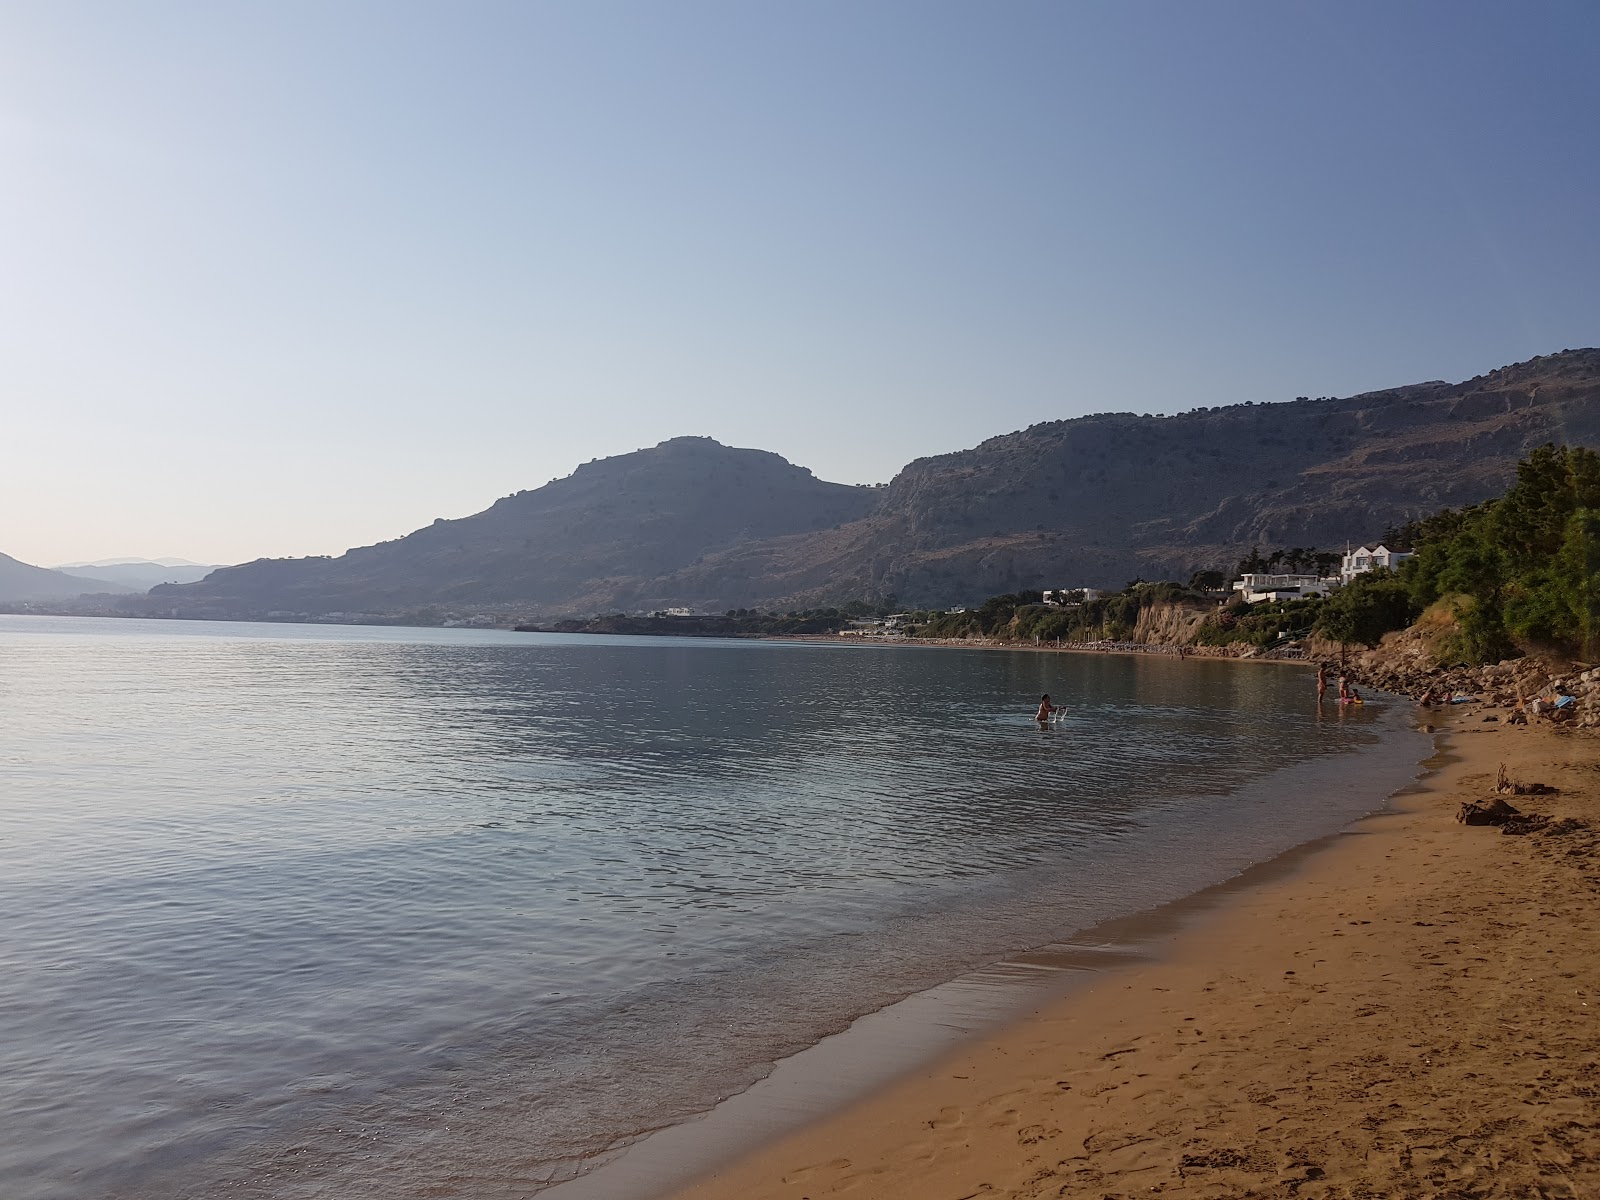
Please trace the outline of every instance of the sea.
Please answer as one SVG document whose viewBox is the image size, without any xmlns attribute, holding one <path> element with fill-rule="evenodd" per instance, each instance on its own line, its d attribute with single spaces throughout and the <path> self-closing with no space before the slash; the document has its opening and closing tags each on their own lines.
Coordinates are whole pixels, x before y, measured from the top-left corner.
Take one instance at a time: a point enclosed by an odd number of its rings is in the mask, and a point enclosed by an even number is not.
<svg viewBox="0 0 1600 1200">
<path fill-rule="evenodd" d="M 1347 826 L 1414 779 L 1428 747 L 1399 699 L 1319 707 L 1305 668 L 1164 657 L 426 629 L 0 616 L 0 1195 L 12 1199 L 530 1197 L 745 1092 L 788 1059 L 899 1005 L 1111 920 L 1169 903 Z M 1032 720 L 1043 692 L 1066 709 L 1058 726 Z"/>
</svg>

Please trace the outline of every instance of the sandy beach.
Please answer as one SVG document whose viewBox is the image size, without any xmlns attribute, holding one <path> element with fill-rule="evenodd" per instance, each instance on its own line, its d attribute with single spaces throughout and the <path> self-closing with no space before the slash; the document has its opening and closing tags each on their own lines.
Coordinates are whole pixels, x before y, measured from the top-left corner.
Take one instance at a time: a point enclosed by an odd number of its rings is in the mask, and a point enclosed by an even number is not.
<svg viewBox="0 0 1600 1200">
<path fill-rule="evenodd" d="M 753 1153 L 675 1195 L 675 1200 L 974 1200 L 979 1197 L 1455 1197 L 1600 1196 L 1600 818 L 1600 743 L 1584 732 L 1506 725 L 1473 706 L 1450 713 L 1432 778 L 1385 814 L 1366 820 L 1283 880 L 1231 897 L 1216 914 L 1174 940 L 1160 961 L 1107 972 L 1074 993 L 837 1114 Z M 1554 785 L 1558 794 L 1511 797 L 1521 811 L 1576 818 L 1583 827 L 1514 837 L 1453 819 L 1462 800 L 1490 796 L 1501 763 L 1518 782 Z"/>
</svg>

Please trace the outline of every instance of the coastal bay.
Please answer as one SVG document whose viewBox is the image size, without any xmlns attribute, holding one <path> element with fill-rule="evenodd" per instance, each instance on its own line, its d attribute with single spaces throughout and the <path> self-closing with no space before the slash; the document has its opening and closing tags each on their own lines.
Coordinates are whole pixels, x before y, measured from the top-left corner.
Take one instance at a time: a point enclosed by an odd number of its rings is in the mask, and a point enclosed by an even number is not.
<svg viewBox="0 0 1600 1200">
<path fill-rule="evenodd" d="M 1318 713 L 1305 672 L 1158 657 L 939 652 L 677 639 L 569 638 L 504 632 L 13 617 L 0 620 L 6 668 L 2 894 L 11 916 L 1 1099 L 15 1120 L 0 1166 L 7 1197 L 394 1195 L 397 1188 L 527 1196 L 656 1129 L 684 1122 L 865 1015 L 1028 949 L 1189 894 L 1349 823 L 1413 777 L 1421 744 L 1402 706 Z M 1069 707 L 1065 724 L 1042 731 L 1031 718 L 1042 690 Z"/>
<path fill-rule="evenodd" d="M 912 1200 L 949 1197 L 1184 1196 L 1592 1195 L 1600 1182 L 1600 1010 L 1600 939 L 1595 914 L 1600 844 L 1590 823 L 1600 794 L 1600 755 L 1584 733 L 1485 722 L 1477 708 L 1452 714 L 1429 780 L 1386 813 L 1365 819 L 1282 880 L 1229 897 L 1217 914 L 1175 938 L 1157 963 L 1109 970 L 1091 984 L 835 1116 L 756 1152 L 675 1195 L 675 1200 L 817 1200 L 838 1196 Z M 1488 795 L 1502 762 L 1514 778 L 1556 786 L 1559 795 L 1515 799 L 1519 807 L 1579 821 L 1552 834 L 1511 837 L 1452 819 L 1461 800 Z"/>
</svg>

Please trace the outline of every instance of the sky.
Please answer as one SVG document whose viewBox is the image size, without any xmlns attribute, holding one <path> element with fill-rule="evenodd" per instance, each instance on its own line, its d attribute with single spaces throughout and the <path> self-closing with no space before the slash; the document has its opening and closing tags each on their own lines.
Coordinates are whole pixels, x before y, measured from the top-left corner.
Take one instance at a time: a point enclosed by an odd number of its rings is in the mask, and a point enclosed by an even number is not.
<svg viewBox="0 0 1600 1200">
<path fill-rule="evenodd" d="M 1600 344 L 1600 73 L 1592 69 L 1600 12 L 1594 1 L 1075 0 L 521 1 L 297 0 L 0 0 L 0 551 L 33 563 L 148 555 L 218 563 L 343 551 L 474 511 L 594 460 L 688 433 L 771 450 L 838 482 L 886 482 L 905 463 L 1044 420 L 1358 392 L 1435 378 L 1457 380 L 1553 350 Z"/>
</svg>

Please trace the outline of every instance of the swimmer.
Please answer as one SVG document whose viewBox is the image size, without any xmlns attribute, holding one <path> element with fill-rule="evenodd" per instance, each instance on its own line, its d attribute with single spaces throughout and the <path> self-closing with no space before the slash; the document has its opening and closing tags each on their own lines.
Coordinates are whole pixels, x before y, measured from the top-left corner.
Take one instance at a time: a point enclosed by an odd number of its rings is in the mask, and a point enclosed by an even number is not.
<svg viewBox="0 0 1600 1200">
<path fill-rule="evenodd" d="M 1049 723 L 1052 715 L 1061 711 L 1058 706 L 1053 704 L 1047 692 L 1042 697 L 1035 719 L 1042 725 Z"/>
</svg>

